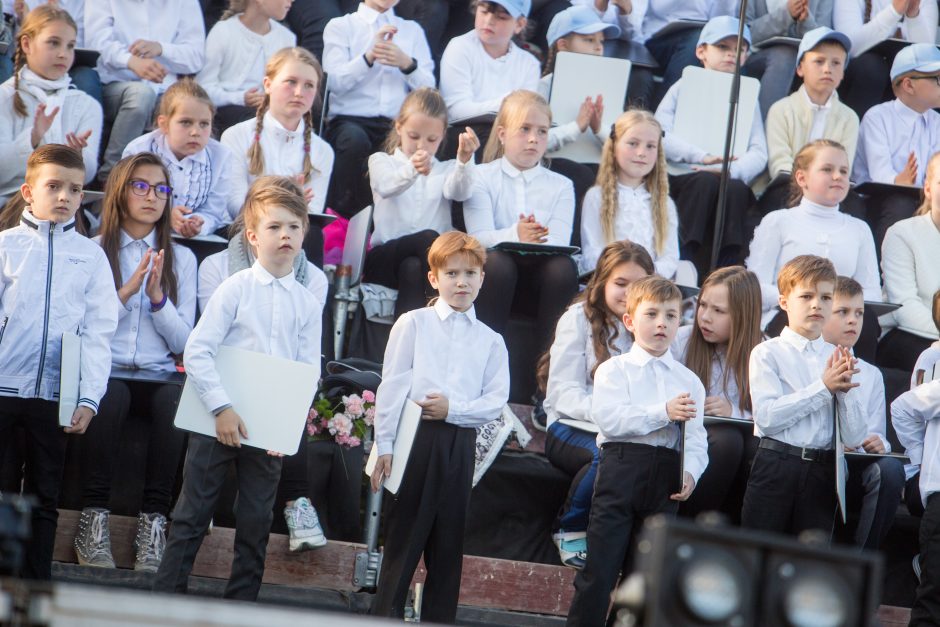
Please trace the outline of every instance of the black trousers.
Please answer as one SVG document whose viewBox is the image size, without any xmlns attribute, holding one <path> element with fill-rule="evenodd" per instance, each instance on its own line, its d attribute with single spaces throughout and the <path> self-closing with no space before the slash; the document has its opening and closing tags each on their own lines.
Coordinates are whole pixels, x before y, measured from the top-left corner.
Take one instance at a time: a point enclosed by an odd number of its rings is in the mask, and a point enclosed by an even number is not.
<svg viewBox="0 0 940 627">
<path fill-rule="evenodd" d="M 764 191 L 756 203 L 756 215 L 761 219 L 772 211 L 783 208 L 787 208 L 789 204 L 791 177 L 787 175 L 778 175 Z M 839 207 L 840 211 L 861 220 L 866 220 L 867 212 L 864 199 L 852 189 Z M 747 233 L 748 242 L 753 234 L 752 226 Z"/>
<path fill-rule="evenodd" d="M 14 428 L 20 427 L 25 435 L 25 462 L 24 493 L 35 496 L 38 502 L 32 511 L 32 539 L 27 546 L 24 560 L 19 575 L 25 579 L 50 580 L 58 514 L 57 507 L 65 460 L 66 436 L 58 422 L 58 404 L 50 400 L 0 397 L 0 442 L 7 443 L 13 439 Z M 0 468 L 8 450 L 6 446 L 0 446 Z"/>
<path fill-rule="evenodd" d="M 851 59 L 851 63 L 846 67 L 844 78 L 838 90 L 840 99 L 856 113 L 860 121 L 871 107 L 893 98 L 889 77 L 892 60 L 874 51 L 869 51 Z"/>
<path fill-rule="evenodd" d="M 327 205 L 346 218 L 350 218 L 363 208 L 372 204 L 373 198 L 368 179 L 368 158 L 371 154 L 380 150 L 385 141 L 392 126 L 391 119 L 380 117 L 371 118 L 337 115 L 326 125 L 325 138 L 335 150 L 335 160 L 328 193 Z"/>
<path fill-rule="evenodd" d="M 724 424 L 711 424 L 706 426 L 708 445 L 708 465 L 699 480 L 694 491 L 688 500 L 680 504 L 679 511 L 682 516 L 694 517 L 701 513 L 709 511 L 719 511 L 734 519 L 739 518 L 751 463 L 757 450 L 758 438 L 738 425 Z"/>
<path fill-rule="evenodd" d="M 758 449 L 752 467 L 743 504 L 741 522 L 743 527 L 796 535 L 806 530 L 815 529 L 831 535 L 835 519 L 836 509 L 834 461 L 819 462 L 807 461 L 792 455 L 766 449 Z"/>
<path fill-rule="evenodd" d="M 281 472 L 282 460 L 268 455 L 264 450 L 243 445 L 239 448 L 223 446 L 216 439 L 191 433 L 184 469 L 182 490 L 174 510 L 166 550 L 153 584 L 153 591 L 185 593 L 194 561 L 212 517 L 230 465 L 235 464 L 237 472 L 238 496 L 235 505 L 236 524 L 233 561 L 231 573 L 223 597 L 255 602 L 260 589 L 278 482 Z"/>
<path fill-rule="evenodd" d="M 150 418 L 150 426 L 146 452 L 145 482 L 140 512 L 168 515 L 180 457 L 183 451 L 185 433 L 175 427 L 173 423 L 181 390 L 180 386 L 125 381 L 110 379 L 106 393 L 100 403 L 98 415 L 91 422 L 83 440 L 82 471 L 85 475 L 83 483 L 83 507 L 96 507 L 110 509 L 111 486 L 114 475 L 116 461 L 121 449 L 121 433 L 128 415 Z"/>
<path fill-rule="evenodd" d="M 904 500 L 910 515 L 919 518 L 923 516 L 925 509 L 921 497 L 919 485 L 920 474 L 919 471 L 914 476 L 906 480 L 904 488 Z"/>
<path fill-rule="evenodd" d="M 413 574 L 423 553 L 427 575 L 421 611 L 422 622 L 451 624 L 455 622 L 462 567 L 464 533 L 474 467 L 476 429 L 459 427 L 442 421 L 423 421 L 419 427 L 398 494 L 387 499 L 384 555 L 377 591 L 371 608 L 374 615 L 401 618 Z"/>
<path fill-rule="evenodd" d="M 358 3 L 354 0 L 296 0 L 291 6 L 286 17 L 287 26 L 297 35 L 297 45 L 304 47 L 322 61 L 323 45 L 323 31 L 330 20 L 346 13 L 354 12 Z"/>
<path fill-rule="evenodd" d="M 881 328 L 877 317 L 871 309 L 866 309 L 864 313 L 862 331 L 854 347 L 854 352 L 856 356 L 872 364 L 876 363 L 878 340 L 881 333 Z M 767 324 L 765 331 L 768 337 L 777 337 L 788 324 L 788 317 L 786 311 L 780 310 Z"/>
<path fill-rule="evenodd" d="M 869 196 L 866 201 L 867 211 L 867 221 L 872 231 L 875 240 L 876 252 L 880 262 L 881 256 L 881 247 L 887 230 L 898 221 L 912 217 L 919 206 L 919 200 L 909 195 L 889 193 Z"/>
<path fill-rule="evenodd" d="M 465 122 L 453 124 L 448 127 L 445 134 L 445 138 L 438 150 L 438 158 L 441 160 L 447 160 L 456 158 L 457 152 L 459 145 L 459 136 L 469 126 L 477 136 L 480 142 L 480 146 L 474 154 L 476 163 L 481 163 L 487 142 L 491 133 L 493 124 L 490 122 L 479 122 L 467 123 Z"/>
<path fill-rule="evenodd" d="M 848 473 L 846 485 L 847 508 L 853 512 L 858 512 L 858 521 L 853 534 L 856 545 L 869 550 L 875 551 L 879 550 L 893 523 L 901 498 L 905 483 L 905 475 L 902 463 L 897 459 L 888 457 L 872 458 L 856 458 L 848 459 Z"/>
<path fill-rule="evenodd" d="M 241 122 L 252 119 L 256 116 L 256 109 L 247 106 L 243 105 L 227 105 L 219 107 L 213 119 L 213 129 L 215 138 L 219 138 L 223 132 L 232 126 Z"/>
<path fill-rule="evenodd" d="M 921 576 L 911 611 L 909 626 L 914 627 L 932 627 L 940 624 L 940 495 L 934 493 L 928 496 L 926 508 L 921 521 L 919 533 Z"/>
<path fill-rule="evenodd" d="M 597 164 L 585 164 L 562 158 L 550 159 L 549 169 L 568 178 L 573 183 L 575 198 L 575 213 L 570 244 L 574 246 L 580 246 L 581 238 L 581 218 L 583 199 L 586 193 L 595 183 L 597 176 Z"/>
<path fill-rule="evenodd" d="M 679 491 L 679 453 L 673 449 L 630 443 L 605 443 L 602 448 L 587 534 L 587 560 L 583 569 L 576 575 L 574 583 L 575 591 L 567 619 L 567 626 L 601 627 L 607 619 L 610 596 L 621 572 L 627 574 L 632 571 L 633 544 L 643 522 L 648 516 L 659 513 L 675 514 L 679 503 L 670 499 L 670 495 Z"/>
<path fill-rule="evenodd" d="M 403 313 L 426 306 L 429 299 L 434 293 L 428 281 L 429 266 L 426 256 L 431 245 L 438 236 L 436 231 L 428 229 L 385 242 L 374 247 L 367 253 L 364 269 L 364 280 L 398 290 L 395 311 L 396 320 Z"/>
<path fill-rule="evenodd" d="M 305 433 L 301 440 L 298 450 L 294 455 L 286 456 L 282 459 L 282 467 L 280 477 L 280 491 L 285 501 L 294 501 L 302 497 L 309 497 L 308 463 L 307 438 Z"/>
<path fill-rule="evenodd" d="M 912 373 L 918 356 L 932 344 L 933 340 L 915 335 L 897 328 L 888 332 L 880 341 L 877 346 L 877 362 L 879 366 L 887 368 L 895 368 Z"/>
</svg>

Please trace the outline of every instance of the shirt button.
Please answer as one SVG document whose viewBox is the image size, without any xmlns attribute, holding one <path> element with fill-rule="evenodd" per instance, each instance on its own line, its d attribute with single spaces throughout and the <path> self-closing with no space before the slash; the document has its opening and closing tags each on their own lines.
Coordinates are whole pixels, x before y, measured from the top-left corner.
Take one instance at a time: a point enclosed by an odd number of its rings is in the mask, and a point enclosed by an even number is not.
<svg viewBox="0 0 940 627">
<path fill-rule="evenodd" d="M 136 332 L 137 330 L 137 328 L 136 327 L 132 327 L 131 330 L 132 332 Z"/>
</svg>

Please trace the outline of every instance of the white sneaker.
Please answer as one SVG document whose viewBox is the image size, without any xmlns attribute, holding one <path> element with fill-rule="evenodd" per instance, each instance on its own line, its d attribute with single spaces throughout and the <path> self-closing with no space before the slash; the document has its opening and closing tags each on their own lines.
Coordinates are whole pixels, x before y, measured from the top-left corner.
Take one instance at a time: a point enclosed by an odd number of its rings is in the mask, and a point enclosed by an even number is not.
<svg viewBox="0 0 940 627">
<path fill-rule="evenodd" d="M 167 521 L 166 517 L 158 513 L 145 514 L 141 513 L 138 519 L 138 525 L 134 543 L 136 555 L 134 571 L 157 572 L 166 547 L 166 527 Z"/>
<path fill-rule="evenodd" d="M 293 507 L 285 507 L 284 514 L 289 532 L 289 551 L 298 552 L 326 546 L 327 542 L 318 518 L 317 512 L 307 497 L 301 497 L 295 501 Z"/>
<path fill-rule="evenodd" d="M 98 508 L 83 508 L 80 517 L 78 531 L 74 540 L 74 545 L 79 563 L 84 566 L 89 566 L 107 568 L 116 568 L 111 550 L 109 523 L 109 510 Z"/>
<path fill-rule="evenodd" d="M 579 569 L 583 568 L 585 564 L 587 555 L 586 532 L 567 532 L 561 530 L 557 533 L 553 534 L 553 540 L 558 548 L 560 560 L 566 566 Z"/>
</svg>

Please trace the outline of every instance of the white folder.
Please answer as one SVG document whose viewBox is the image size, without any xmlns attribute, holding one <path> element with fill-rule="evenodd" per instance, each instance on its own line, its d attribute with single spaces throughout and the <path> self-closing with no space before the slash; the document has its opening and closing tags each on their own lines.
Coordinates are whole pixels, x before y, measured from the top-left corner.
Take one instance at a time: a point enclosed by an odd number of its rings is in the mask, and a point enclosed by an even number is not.
<svg viewBox="0 0 940 627">
<path fill-rule="evenodd" d="M 62 342 L 60 358 L 60 378 L 58 424 L 63 427 L 71 427 L 71 419 L 78 405 L 80 389 L 81 355 L 81 337 L 71 332 L 64 332 L 62 338 Z"/>
<path fill-rule="evenodd" d="M 421 421 L 421 407 L 414 402 L 406 399 L 399 421 L 393 448 L 392 467 L 391 474 L 384 480 L 384 487 L 393 494 L 397 494 L 401 484 L 417 431 Z M 374 471 L 378 458 L 378 446 L 374 443 L 364 472 L 371 477 Z"/>
</svg>

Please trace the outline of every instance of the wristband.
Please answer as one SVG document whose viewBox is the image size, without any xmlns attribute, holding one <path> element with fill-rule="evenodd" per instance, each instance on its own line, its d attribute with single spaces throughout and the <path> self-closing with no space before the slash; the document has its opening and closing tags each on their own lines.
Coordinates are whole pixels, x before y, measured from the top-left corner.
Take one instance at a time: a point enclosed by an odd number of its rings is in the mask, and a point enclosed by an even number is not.
<svg viewBox="0 0 940 627">
<path fill-rule="evenodd" d="M 402 74 L 408 75 L 414 72 L 418 67 L 418 63 L 416 59 L 412 58 L 412 63 L 405 69 L 401 70 Z"/>
<path fill-rule="evenodd" d="M 364 53 L 362 56 L 366 64 L 369 68 L 372 68 L 373 67 L 373 63 L 370 63 L 366 54 Z"/>
<path fill-rule="evenodd" d="M 164 307 L 167 302 L 167 295 L 165 292 L 162 299 L 159 303 L 150 302 L 151 308 L 151 312 L 158 312 Z"/>
</svg>

